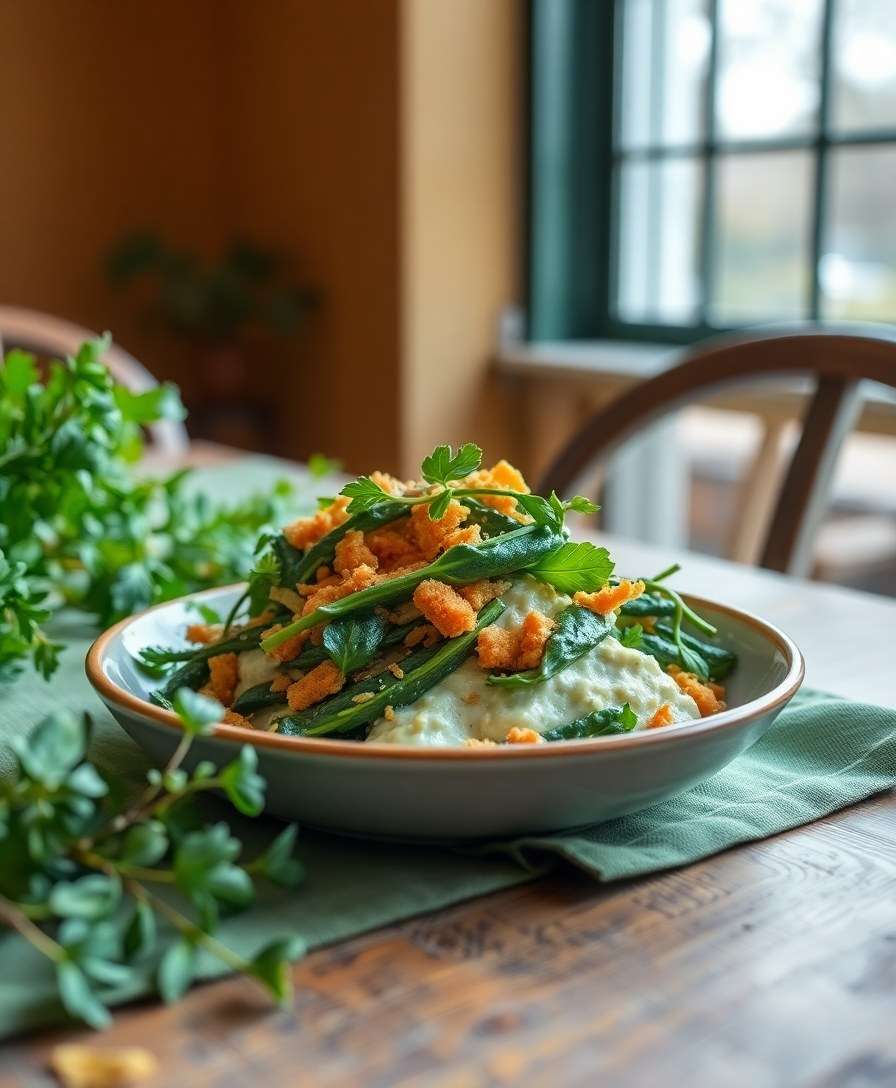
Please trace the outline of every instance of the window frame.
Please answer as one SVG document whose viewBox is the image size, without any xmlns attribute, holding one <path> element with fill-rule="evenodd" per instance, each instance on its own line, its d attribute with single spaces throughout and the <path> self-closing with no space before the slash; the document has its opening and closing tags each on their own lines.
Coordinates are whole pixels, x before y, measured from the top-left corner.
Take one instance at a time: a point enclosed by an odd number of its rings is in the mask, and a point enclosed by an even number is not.
<svg viewBox="0 0 896 1088">
<path fill-rule="evenodd" d="M 527 334 L 529 340 L 608 339 L 686 344 L 739 326 L 713 323 L 708 316 L 717 234 L 717 176 L 720 155 L 761 154 L 792 150 L 810 152 L 813 179 L 808 237 L 806 314 L 800 320 L 821 321 L 820 267 L 830 215 L 830 155 L 840 147 L 896 145 L 896 128 L 876 128 L 847 133 L 834 132 L 831 123 L 833 26 L 836 0 L 822 0 L 819 41 L 819 107 L 813 131 L 800 135 L 752 139 L 723 139 L 717 134 L 715 100 L 719 62 L 719 0 L 708 0 L 711 35 L 706 83 L 703 95 L 703 140 L 661 147 L 623 148 L 615 146 L 621 82 L 617 64 L 622 22 L 618 17 L 619 0 L 529 0 L 529 87 Z M 618 165 L 624 161 L 663 161 L 677 158 L 697 162 L 703 180 L 698 232 L 699 297 L 696 320 L 688 325 L 622 321 L 613 311 L 619 262 Z"/>
</svg>

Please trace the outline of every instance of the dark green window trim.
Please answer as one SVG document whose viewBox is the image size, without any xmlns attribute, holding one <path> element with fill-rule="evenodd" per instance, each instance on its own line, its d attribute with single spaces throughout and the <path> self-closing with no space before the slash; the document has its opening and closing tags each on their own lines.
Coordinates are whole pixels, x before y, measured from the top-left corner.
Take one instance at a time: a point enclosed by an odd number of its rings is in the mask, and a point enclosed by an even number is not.
<svg viewBox="0 0 896 1088">
<path fill-rule="evenodd" d="M 529 113 L 527 335 L 530 340 L 623 339 L 688 343 L 727 328 L 707 320 L 715 241 L 716 173 L 718 155 L 804 150 L 813 152 L 814 181 L 809 238 L 807 317 L 817 321 L 820 314 L 819 265 L 823 253 L 830 150 L 838 147 L 896 144 L 896 130 L 885 129 L 851 134 L 833 133 L 830 123 L 832 25 L 835 0 L 823 1 L 820 40 L 820 105 L 816 131 L 808 136 L 743 140 L 720 140 L 715 130 L 715 94 L 718 59 L 718 0 L 710 0 L 709 11 L 713 29 L 704 107 L 704 139 L 696 143 L 625 151 L 613 147 L 618 78 L 615 69 L 617 22 L 614 0 L 530 0 L 528 109 Z M 613 181 L 619 161 L 655 161 L 685 156 L 701 160 L 704 193 L 699 226 L 700 295 L 697 320 L 690 325 L 636 324 L 619 320 L 613 312 L 619 219 Z M 654 94 L 653 110 L 661 105 Z"/>
</svg>

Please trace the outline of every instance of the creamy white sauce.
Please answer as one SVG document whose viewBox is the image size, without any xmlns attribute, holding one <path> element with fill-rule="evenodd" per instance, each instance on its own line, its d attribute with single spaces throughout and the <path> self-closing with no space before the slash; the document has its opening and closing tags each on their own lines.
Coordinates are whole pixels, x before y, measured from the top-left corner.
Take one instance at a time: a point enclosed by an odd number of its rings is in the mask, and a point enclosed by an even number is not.
<svg viewBox="0 0 896 1088">
<path fill-rule="evenodd" d="M 511 727 L 530 728 L 542 733 L 600 709 L 629 703 L 641 729 L 661 704 L 668 703 L 675 723 L 700 717 L 692 697 L 685 695 L 653 658 L 637 650 L 623 647 L 614 637 L 608 637 L 578 661 L 540 685 L 515 690 L 487 684 L 488 671 L 481 668 L 475 655 L 409 706 L 394 710 L 394 720 L 377 719 L 370 732 L 369 741 L 427 745 L 459 745 L 470 739 L 502 741 Z M 507 609 L 496 622 L 501 627 L 518 627 L 529 611 L 536 609 L 552 617 L 570 604 L 570 598 L 525 575 L 503 597 Z"/>
<path fill-rule="evenodd" d="M 246 690 L 259 684 L 273 681 L 278 671 L 278 663 L 260 649 L 252 649 L 239 654 L 238 659 L 239 680 L 235 692 L 235 697 L 240 695 Z"/>
</svg>

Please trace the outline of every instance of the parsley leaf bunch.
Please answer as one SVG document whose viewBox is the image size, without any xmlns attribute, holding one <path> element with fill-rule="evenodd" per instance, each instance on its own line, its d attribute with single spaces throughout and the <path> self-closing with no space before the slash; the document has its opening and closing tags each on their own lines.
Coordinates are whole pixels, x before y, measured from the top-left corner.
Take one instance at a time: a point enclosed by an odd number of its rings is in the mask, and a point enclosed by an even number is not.
<svg viewBox="0 0 896 1088">
<path fill-rule="evenodd" d="M 33 356 L 21 351 L 9 351 L 0 370 L 0 679 L 15 676 L 28 656 L 44 678 L 54 673 L 61 646 L 45 632 L 45 624 L 58 607 L 69 605 L 88 611 L 101 627 L 143 607 L 197 590 L 244 578 L 253 566 L 255 542 L 261 530 L 284 521 L 293 488 L 281 481 L 271 491 L 233 505 L 218 504 L 186 488 L 187 473 L 180 472 L 163 479 L 137 479 L 131 469 L 142 450 L 142 427 L 159 420 L 184 418 L 177 388 L 167 384 L 136 394 L 115 383 L 102 361 L 109 337 L 85 342 L 75 356 L 51 363 L 43 376 Z"/>
<path fill-rule="evenodd" d="M 194 798 L 210 790 L 221 791 L 241 814 L 256 817 L 264 808 L 265 782 L 257 773 L 255 748 L 244 746 L 235 760 L 221 767 L 201 761 L 190 775 L 181 765 L 194 739 L 221 719 L 222 706 L 189 689 L 180 690 L 173 701 L 185 732 L 167 767 L 149 772 L 144 788 L 132 800 L 122 797 L 114 782 L 87 759 L 90 719 L 65 712 L 54 713 L 14 741 L 15 773 L 0 786 L 0 923 L 16 930 L 51 962 L 61 1002 L 69 1014 L 98 1029 L 111 1021 L 104 994 L 154 971 L 160 995 L 168 1002 L 180 996 L 194 980 L 200 950 L 259 982 L 279 1004 L 291 1001 L 289 962 L 302 954 L 302 943 L 295 935 L 272 941 L 246 960 L 214 936 L 221 913 L 239 910 L 253 901 L 256 877 L 291 888 L 302 879 L 302 867 L 293 856 L 296 828 L 288 825 L 257 857 L 243 861 L 242 845 L 225 822 L 203 823 Z"/>
</svg>

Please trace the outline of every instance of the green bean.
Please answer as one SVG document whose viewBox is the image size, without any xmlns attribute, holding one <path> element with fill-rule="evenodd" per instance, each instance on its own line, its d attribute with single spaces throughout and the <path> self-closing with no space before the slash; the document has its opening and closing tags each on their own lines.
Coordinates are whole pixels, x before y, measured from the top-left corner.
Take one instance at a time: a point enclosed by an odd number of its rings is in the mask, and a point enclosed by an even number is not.
<svg viewBox="0 0 896 1088">
<path fill-rule="evenodd" d="M 658 622 L 655 633 L 644 632 L 638 648 L 658 660 L 663 667 L 673 664 L 687 671 L 687 664 L 674 640 L 674 628 L 669 624 Z M 686 634 L 682 633 L 681 638 L 686 648 L 699 654 L 707 666 L 708 677 L 715 681 L 721 680 L 728 676 L 737 662 L 737 657 L 732 651 Z"/>
<path fill-rule="evenodd" d="M 403 677 L 398 678 L 389 671 L 364 680 L 314 708 L 286 716 L 279 721 L 278 731 L 286 735 L 316 736 L 347 733 L 380 717 L 388 706 L 399 707 L 415 702 L 422 694 L 459 667 L 467 656 L 480 631 L 500 615 L 505 606 L 499 599 L 484 607 L 473 630 L 436 646 L 418 651 L 402 662 Z M 355 702 L 358 695 L 372 696 L 365 701 Z"/>
<path fill-rule="evenodd" d="M 624 604 L 619 608 L 619 613 L 624 616 L 636 617 L 649 616 L 674 616 L 676 609 L 676 603 L 672 600 L 659 594 L 645 593 L 639 597 Z"/>
</svg>

